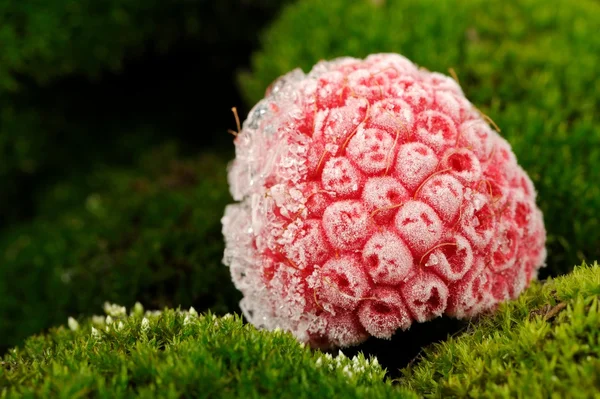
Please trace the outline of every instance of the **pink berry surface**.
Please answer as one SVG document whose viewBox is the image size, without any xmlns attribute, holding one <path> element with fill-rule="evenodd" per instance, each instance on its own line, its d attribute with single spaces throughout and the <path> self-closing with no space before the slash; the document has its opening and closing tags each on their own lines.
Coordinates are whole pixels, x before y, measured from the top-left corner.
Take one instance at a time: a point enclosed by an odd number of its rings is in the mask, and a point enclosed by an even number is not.
<svg viewBox="0 0 600 399">
<path fill-rule="evenodd" d="M 545 263 L 545 231 L 542 214 L 535 204 L 536 189 L 523 169 L 519 166 L 508 142 L 489 126 L 482 114 L 466 98 L 457 82 L 441 74 L 424 70 L 398 54 L 374 54 L 363 60 L 346 57 L 318 63 L 308 74 L 296 69 L 276 81 L 268 89 L 265 97 L 253 108 L 235 140 L 236 156 L 229 169 L 230 190 L 236 203 L 227 206 L 222 221 L 226 246 L 223 263 L 229 266 L 234 284 L 244 294 L 240 306 L 247 320 L 259 328 L 287 330 L 314 347 L 346 347 L 360 343 L 371 336 L 385 339 L 417 322 L 421 323 L 445 315 L 464 319 L 494 308 L 499 302 L 518 297 Z"/>
</svg>

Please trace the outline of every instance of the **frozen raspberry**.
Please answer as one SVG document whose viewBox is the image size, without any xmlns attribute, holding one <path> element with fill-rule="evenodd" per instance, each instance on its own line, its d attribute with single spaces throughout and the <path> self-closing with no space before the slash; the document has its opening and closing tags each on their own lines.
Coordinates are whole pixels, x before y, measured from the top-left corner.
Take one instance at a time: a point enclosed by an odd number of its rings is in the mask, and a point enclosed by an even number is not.
<svg viewBox="0 0 600 399">
<path fill-rule="evenodd" d="M 396 54 L 376 54 L 363 60 L 344 58 L 318 63 L 308 75 L 297 69 L 279 79 L 268 90 L 265 98 L 254 107 L 235 141 L 237 155 L 229 170 L 230 189 L 237 203 L 228 206 L 222 220 L 226 246 L 224 261 L 230 268 L 235 285 L 245 294 L 240 306 L 247 319 L 259 328 L 289 330 L 301 340 L 317 347 L 356 345 L 371 336 L 389 339 L 397 330 L 444 315 L 466 318 L 493 308 L 498 302 L 517 297 L 545 262 L 545 232 L 541 211 L 535 206 L 535 189 L 523 169 L 519 167 L 508 143 L 489 127 L 475 107 L 468 102 L 455 81 L 443 75 L 423 70 Z"/>
</svg>

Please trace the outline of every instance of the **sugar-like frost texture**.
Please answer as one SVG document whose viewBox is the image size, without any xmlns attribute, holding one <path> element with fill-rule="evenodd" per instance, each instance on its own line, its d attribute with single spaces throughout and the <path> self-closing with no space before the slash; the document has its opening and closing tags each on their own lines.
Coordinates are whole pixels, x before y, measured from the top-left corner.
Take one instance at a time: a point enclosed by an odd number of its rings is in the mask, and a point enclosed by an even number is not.
<svg viewBox="0 0 600 399">
<path fill-rule="evenodd" d="M 517 297 L 545 263 L 545 233 L 542 215 L 535 203 L 535 190 L 527 174 L 519 166 L 509 144 L 489 126 L 476 108 L 465 98 L 459 85 L 447 76 L 421 69 L 398 54 L 374 54 L 363 60 L 348 57 L 319 63 L 307 74 L 297 69 L 275 81 L 268 89 L 264 99 L 254 106 L 235 141 L 236 157 L 228 169 L 231 192 L 237 202 L 228 206 L 222 219 L 226 245 L 224 263 L 229 266 L 235 286 L 245 295 L 240 305 L 246 318 L 259 328 L 289 330 L 300 340 L 316 347 L 348 346 L 360 343 L 369 337 L 390 338 L 395 332 L 443 315 L 465 318 L 493 309 L 498 302 Z"/>
</svg>

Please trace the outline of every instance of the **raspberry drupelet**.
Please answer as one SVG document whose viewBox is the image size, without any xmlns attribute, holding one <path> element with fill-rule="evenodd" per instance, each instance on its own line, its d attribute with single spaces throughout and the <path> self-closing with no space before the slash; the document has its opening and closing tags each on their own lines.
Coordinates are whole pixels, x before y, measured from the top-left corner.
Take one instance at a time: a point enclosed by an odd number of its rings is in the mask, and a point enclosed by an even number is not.
<svg viewBox="0 0 600 399">
<path fill-rule="evenodd" d="M 264 97 L 252 110 L 235 140 L 236 156 L 229 169 L 230 189 L 237 203 L 227 206 L 222 222 L 226 245 L 224 263 L 229 266 L 235 286 L 245 295 L 240 305 L 246 318 L 258 328 L 289 330 L 300 340 L 316 347 L 344 347 L 361 343 L 370 336 L 389 339 L 397 330 L 441 316 L 471 317 L 521 293 L 544 264 L 546 235 L 541 211 L 536 207 L 534 185 L 516 160 L 509 144 L 487 124 L 485 119 L 465 97 L 458 83 L 444 75 L 420 69 L 400 54 L 376 54 L 363 59 L 345 58 L 319 62 L 308 75 L 296 69 L 273 83 Z"/>
</svg>

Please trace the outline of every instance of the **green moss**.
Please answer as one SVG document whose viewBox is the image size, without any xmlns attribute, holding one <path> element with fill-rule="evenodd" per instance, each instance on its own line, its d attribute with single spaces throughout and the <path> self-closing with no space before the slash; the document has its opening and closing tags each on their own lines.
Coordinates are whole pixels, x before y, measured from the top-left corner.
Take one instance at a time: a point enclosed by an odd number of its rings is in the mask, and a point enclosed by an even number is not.
<svg viewBox="0 0 600 399">
<path fill-rule="evenodd" d="M 308 71 L 317 60 L 345 56 L 363 57 L 375 52 L 398 52 L 427 69 L 448 73 L 448 68 L 454 68 L 468 98 L 484 112 L 493 118 L 511 144 L 521 164 L 532 178 L 539 193 L 538 202 L 544 214 L 548 231 L 549 267 L 544 274 L 557 274 L 570 270 L 575 263 L 600 257 L 596 233 L 600 227 L 600 186 L 591 183 L 600 180 L 600 115 L 597 110 L 600 99 L 600 83 L 596 71 L 600 70 L 600 36 L 594 33 L 600 29 L 600 4 L 592 0 L 577 1 L 557 0 L 550 6 L 544 0 L 522 0 L 507 2 L 470 0 L 458 3 L 450 0 L 385 0 L 378 6 L 371 1 L 333 1 L 304 0 L 286 9 L 280 18 L 264 33 L 262 50 L 254 54 L 251 71 L 240 73 L 239 82 L 249 103 L 253 104 L 262 97 L 265 89 L 274 79 L 298 66 Z"/>
<path fill-rule="evenodd" d="M 403 371 L 403 376 L 392 384 L 379 364 L 361 354 L 355 359 L 339 356 L 335 358 L 302 346 L 289 333 L 259 331 L 236 316 L 215 317 L 211 313 L 197 317 L 195 311 L 166 310 L 162 312 L 144 312 L 142 305 L 136 304 L 128 317 L 124 308 L 104 303 L 106 316 L 69 320 L 67 327 L 52 328 L 48 333 L 31 337 L 20 347 L 11 350 L 0 362 L 0 396 L 9 398 L 26 396 L 89 397 L 315 397 L 541 397 L 591 397 L 599 390 L 600 360 L 600 266 L 583 264 L 568 275 L 533 284 L 517 301 L 502 304 L 494 314 L 483 316 L 462 333 L 425 349 L 424 353 Z"/>
<path fill-rule="evenodd" d="M 575 269 L 571 274 L 542 283 L 536 283 L 516 301 L 501 305 L 495 315 L 482 318 L 464 333 L 426 349 L 418 362 L 403 371 L 404 375 L 400 380 L 401 385 L 427 397 L 523 397 L 532 398 L 563 397 L 593 397 L 600 388 L 600 268 L 596 262 L 592 267 L 584 265 Z"/>
<path fill-rule="evenodd" d="M 85 397 L 114 398 L 136 397 L 187 398 L 195 397 L 220 398 L 358 398 L 416 397 L 384 380 L 385 371 L 374 361 L 361 356 L 351 359 L 340 355 L 334 359 L 300 345 L 291 335 L 286 333 L 257 331 L 253 326 L 243 324 L 240 317 L 231 315 L 217 318 L 209 314 L 198 317 L 195 311 L 187 312 L 167 310 L 161 313 L 147 313 L 144 318 L 142 307 L 136 307 L 129 317 L 119 312 L 119 308 L 108 308 L 112 320 L 99 317 L 69 323 L 75 330 L 63 327 L 55 328 L 48 334 L 29 338 L 22 348 L 12 350 L 0 364 L 0 395 L 4 398 L 51 396 L 64 398 Z"/>
<path fill-rule="evenodd" d="M 179 159 L 172 147 L 166 146 L 145 156 L 137 169 L 102 168 L 73 182 L 55 185 L 40 197 L 39 212 L 45 216 L 25 225 L 6 230 L 0 238 L 0 350 L 18 344 L 24 338 L 65 320 L 68 315 L 89 314 L 106 299 L 130 305 L 137 299 L 147 306 L 158 307 L 183 305 L 223 312 L 237 308 L 239 294 L 232 285 L 228 269 L 221 264 L 223 249 L 220 218 L 225 206 L 230 200 L 226 178 L 226 162 L 219 156 L 208 154 L 189 159 Z"/>
</svg>

